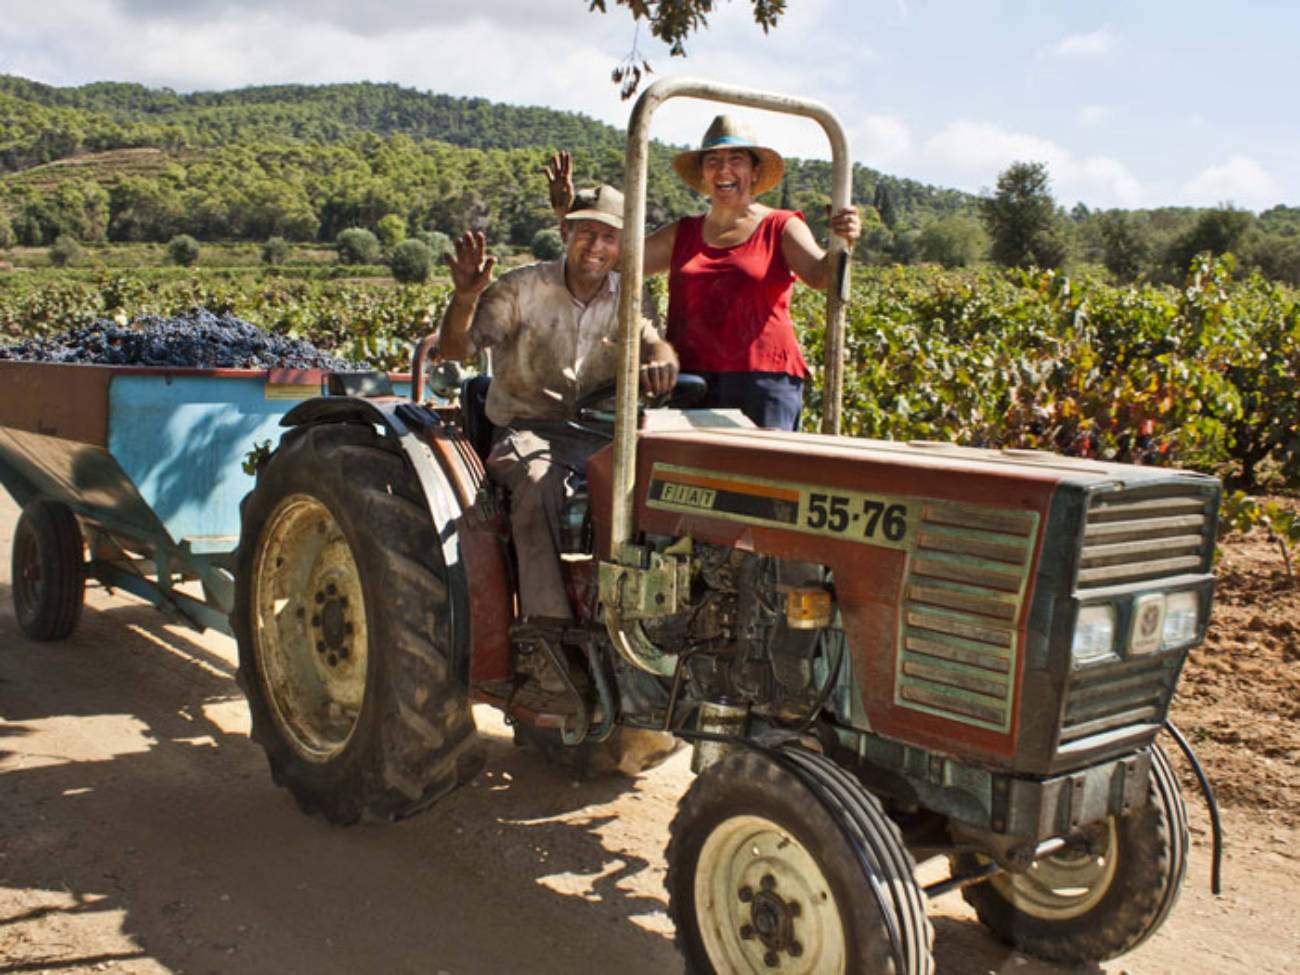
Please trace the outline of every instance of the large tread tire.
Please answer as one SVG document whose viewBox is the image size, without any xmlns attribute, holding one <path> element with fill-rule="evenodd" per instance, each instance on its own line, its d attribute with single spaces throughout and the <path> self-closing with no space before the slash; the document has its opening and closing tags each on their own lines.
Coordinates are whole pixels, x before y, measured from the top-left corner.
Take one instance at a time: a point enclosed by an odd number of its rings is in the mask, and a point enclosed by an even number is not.
<svg viewBox="0 0 1300 975">
<path fill-rule="evenodd" d="M 966 888 L 963 894 L 982 922 L 1008 944 L 1027 954 L 1053 962 L 1074 965 L 1095 964 L 1134 950 L 1161 926 L 1176 902 L 1185 876 L 1189 845 L 1187 816 L 1179 785 L 1166 756 L 1158 744 L 1152 744 L 1148 803 L 1125 816 L 1112 818 L 1115 862 L 1105 890 L 1087 911 L 1071 918 L 1045 917 L 1025 900 L 1015 904 L 1014 881 L 988 882 Z M 974 856 L 957 857 L 955 871 L 968 872 L 983 862 Z"/>
<path fill-rule="evenodd" d="M 914 877 L 915 865 L 894 823 L 861 783 L 825 757 L 801 748 L 786 748 L 773 755 L 741 748 L 703 771 L 683 798 L 670 829 L 667 878 L 669 913 L 676 926 L 676 940 L 692 975 L 732 975 L 777 970 L 805 975 L 933 975 L 932 930 L 926 914 L 926 901 Z M 760 887 L 770 895 L 786 894 L 799 908 L 791 917 L 784 946 L 754 931 L 772 932 L 772 900 L 762 907 L 762 922 L 755 892 Z M 729 843 L 736 848 L 734 856 L 717 856 Z M 761 876 L 764 872 L 783 879 L 770 885 Z M 798 941 L 798 953 L 790 950 L 789 935 Z"/>
<path fill-rule="evenodd" d="M 239 647 L 239 678 L 250 703 L 253 737 L 265 749 L 274 782 L 288 788 L 302 809 L 341 826 L 363 821 L 390 821 L 416 814 L 476 774 L 483 763 L 468 699 L 467 627 L 452 620 L 453 595 L 438 532 L 414 472 L 398 446 L 365 424 L 322 424 L 292 430 L 259 471 L 256 486 L 244 500 L 232 624 Z M 260 607 L 276 594 L 272 562 L 300 551 L 275 539 L 295 539 L 292 529 L 276 535 L 294 510 L 317 514 L 330 533 L 332 557 L 346 568 L 350 554 L 355 592 L 361 595 L 365 636 L 351 649 L 354 662 L 365 653 L 347 696 L 347 729 L 335 735 L 312 708 L 297 705 L 308 697 L 285 676 L 300 673 L 313 694 L 324 663 L 302 661 L 323 644 L 302 624 L 303 640 L 280 635 L 294 624 L 262 625 Z M 282 592 L 283 610 L 318 627 L 312 592 Z M 332 718 L 341 710 L 335 700 L 327 700 Z"/>
<path fill-rule="evenodd" d="M 617 726 L 604 742 L 584 742 L 574 746 L 565 745 L 558 730 L 538 727 L 520 721 L 514 727 L 514 741 L 517 746 L 533 749 L 540 753 L 547 763 L 563 771 L 579 782 L 620 775 L 632 779 L 663 764 L 678 750 L 682 743 L 669 733 L 624 726 Z"/>
<path fill-rule="evenodd" d="M 23 509 L 15 529 L 12 545 L 11 570 L 12 596 L 16 617 L 23 632 L 32 640 L 45 642 L 65 639 L 74 631 L 79 621 L 84 601 L 85 577 L 84 543 L 79 523 L 71 509 L 57 501 L 42 499 L 28 503 Z"/>
</svg>

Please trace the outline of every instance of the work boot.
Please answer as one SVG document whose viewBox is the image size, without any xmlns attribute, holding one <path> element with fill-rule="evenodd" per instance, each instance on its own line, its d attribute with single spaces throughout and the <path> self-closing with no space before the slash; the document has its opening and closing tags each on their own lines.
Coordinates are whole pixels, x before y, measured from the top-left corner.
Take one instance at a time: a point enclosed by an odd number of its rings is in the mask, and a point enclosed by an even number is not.
<svg viewBox="0 0 1300 975">
<path fill-rule="evenodd" d="M 568 686 L 547 653 L 538 646 L 530 652 L 521 652 L 516 649 L 516 671 L 525 674 L 548 694 L 564 693 L 568 691 Z"/>
</svg>

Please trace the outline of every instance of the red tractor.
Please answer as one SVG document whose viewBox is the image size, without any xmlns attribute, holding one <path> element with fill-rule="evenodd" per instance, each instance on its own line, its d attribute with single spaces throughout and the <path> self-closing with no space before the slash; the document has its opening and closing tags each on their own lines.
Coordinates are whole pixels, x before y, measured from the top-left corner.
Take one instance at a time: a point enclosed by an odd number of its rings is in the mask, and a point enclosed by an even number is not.
<svg viewBox="0 0 1300 975">
<path fill-rule="evenodd" d="M 823 435 L 763 431 L 733 412 L 637 408 L 636 295 L 640 293 L 649 116 L 664 99 L 682 94 L 813 116 L 832 138 L 835 208 L 848 204 L 848 157 L 838 121 L 818 104 L 696 82 L 662 80 L 644 92 L 631 118 L 627 166 L 621 356 L 610 447 L 593 456 L 567 517 L 567 571 L 576 621 L 567 625 L 515 619 L 512 563 L 499 494 L 484 480 L 482 419 L 473 382 L 457 406 L 432 407 L 337 377 L 336 394 L 296 406 L 243 507 L 233 619 L 255 735 L 267 752 L 273 775 L 306 808 L 336 823 L 400 818 L 421 811 L 478 771 L 471 702 L 490 702 L 534 738 L 586 761 L 602 755 L 631 769 L 662 754 L 665 734 L 690 743 L 697 777 L 678 807 L 667 852 L 670 912 L 691 972 L 932 973 L 927 896 L 960 886 L 986 926 L 1026 952 L 1066 962 L 1098 961 L 1130 950 L 1159 927 L 1178 897 L 1189 838 L 1180 789 L 1156 740 L 1188 651 L 1205 637 L 1220 483 L 1204 475 L 1015 451 L 836 437 L 847 260 L 829 298 L 826 426 Z M 921 889 L 915 862 L 942 855 L 952 863 L 952 880 Z M 519 661 L 540 653 L 562 677 L 563 691 L 546 690 Z M 430 339 L 417 351 L 414 390 L 423 391 Z M 581 422 L 607 426 L 612 412 L 590 409 Z"/>
</svg>

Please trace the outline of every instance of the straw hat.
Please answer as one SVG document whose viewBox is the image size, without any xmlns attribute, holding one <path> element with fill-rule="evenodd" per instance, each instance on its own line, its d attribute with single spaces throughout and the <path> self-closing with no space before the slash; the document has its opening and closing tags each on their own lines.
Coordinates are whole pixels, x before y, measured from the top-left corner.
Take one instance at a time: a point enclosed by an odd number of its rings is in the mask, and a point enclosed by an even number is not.
<svg viewBox="0 0 1300 975">
<path fill-rule="evenodd" d="M 623 229 L 624 201 L 623 194 L 610 185 L 601 185 L 593 188 L 587 188 L 576 192 L 573 204 L 564 217 L 565 221 L 591 220 L 606 224 L 619 230 Z"/>
<path fill-rule="evenodd" d="M 759 166 L 751 193 L 755 197 L 780 184 L 784 171 L 782 156 L 773 149 L 759 145 L 747 125 L 727 115 L 718 115 L 712 122 L 703 137 L 700 148 L 679 153 L 672 161 L 673 169 L 686 184 L 698 192 L 707 194 L 702 178 L 701 159 L 705 152 L 724 149 L 747 149 L 759 158 Z"/>
</svg>

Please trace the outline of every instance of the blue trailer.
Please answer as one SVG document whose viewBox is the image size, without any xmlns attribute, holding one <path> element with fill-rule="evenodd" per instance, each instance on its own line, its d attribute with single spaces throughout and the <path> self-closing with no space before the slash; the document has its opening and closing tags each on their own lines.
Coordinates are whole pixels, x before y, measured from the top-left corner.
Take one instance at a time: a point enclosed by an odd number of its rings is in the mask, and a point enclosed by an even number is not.
<svg viewBox="0 0 1300 975">
<path fill-rule="evenodd" d="M 372 373 L 365 380 L 314 370 L 182 369 L 0 361 L 0 480 L 22 509 L 13 544 L 13 599 L 20 626 L 35 640 L 61 639 L 72 633 L 79 617 L 87 578 L 133 594 L 154 604 L 176 623 L 230 634 L 234 556 L 239 537 L 240 503 L 254 482 L 246 469 L 260 446 L 278 443 L 281 419 L 295 405 L 351 383 L 384 381 Z M 391 376 L 392 392 L 409 394 L 408 376 Z"/>
</svg>

